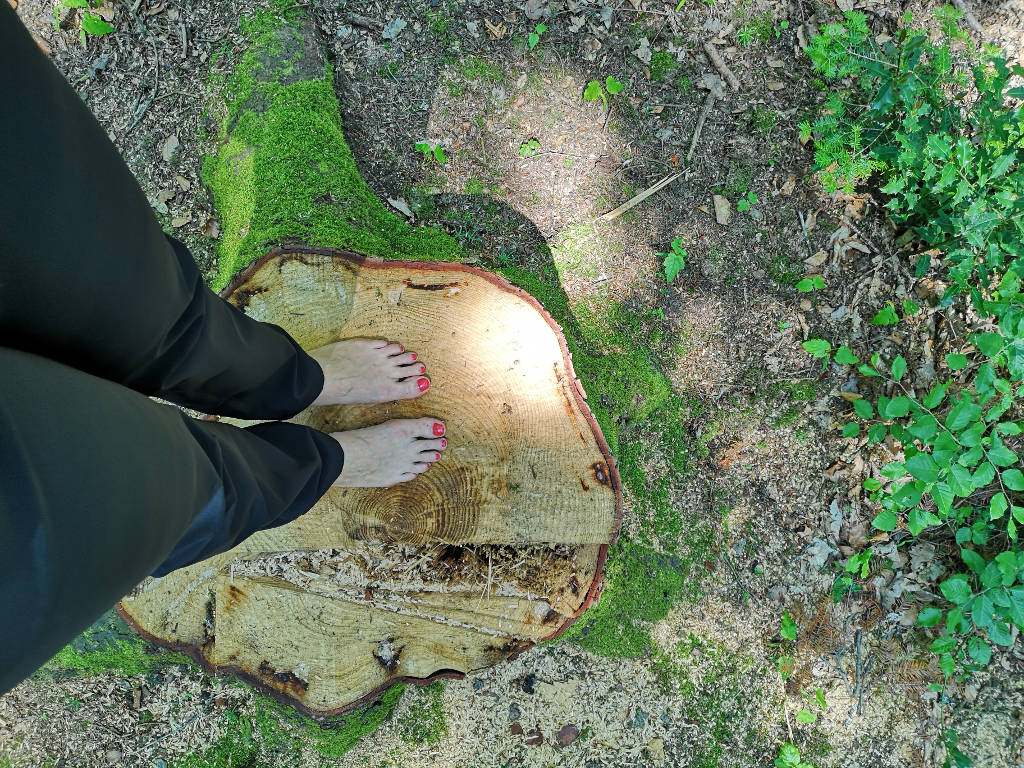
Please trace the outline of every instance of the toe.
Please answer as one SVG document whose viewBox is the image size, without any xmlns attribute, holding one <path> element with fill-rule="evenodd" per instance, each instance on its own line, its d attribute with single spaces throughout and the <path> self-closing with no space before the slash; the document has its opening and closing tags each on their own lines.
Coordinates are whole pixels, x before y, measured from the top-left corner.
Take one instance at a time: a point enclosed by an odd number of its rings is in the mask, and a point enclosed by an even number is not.
<svg viewBox="0 0 1024 768">
<path fill-rule="evenodd" d="M 445 433 L 445 425 L 441 420 L 427 417 L 415 420 L 416 426 L 415 436 L 427 439 L 442 437 Z"/>
<path fill-rule="evenodd" d="M 431 453 L 443 451 L 447 446 L 447 441 L 443 438 L 433 438 L 431 439 L 420 439 L 415 441 L 413 448 L 421 452 L 427 452 Z"/>
<path fill-rule="evenodd" d="M 402 345 L 395 343 L 389 343 L 379 349 L 387 356 L 391 357 L 399 355 L 404 352 L 404 348 Z"/>
<path fill-rule="evenodd" d="M 410 352 L 404 352 L 389 358 L 391 362 L 399 366 L 407 366 L 411 365 L 417 361 L 417 357 L 416 353 Z"/>
<path fill-rule="evenodd" d="M 416 372 L 402 379 L 398 386 L 403 398 L 415 398 L 425 393 L 430 388 L 430 382 L 428 378 L 417 372 Z"/>
</svg>

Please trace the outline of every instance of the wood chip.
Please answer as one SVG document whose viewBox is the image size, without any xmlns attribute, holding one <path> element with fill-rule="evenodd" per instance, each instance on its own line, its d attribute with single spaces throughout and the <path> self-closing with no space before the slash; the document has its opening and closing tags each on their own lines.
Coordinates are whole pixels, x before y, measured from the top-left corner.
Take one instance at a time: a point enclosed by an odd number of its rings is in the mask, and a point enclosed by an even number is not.
<svg viewBox="0 0 1024 768">
<path fill-rule="evenodd" d="M 9 4 L 10 4 L 11 8 L 16 10 L 18 6 L 18 4 L 17 0 L 8 0 Z"/>
<path fill-rule="evenodd" d="M 713 201 L 716 220 L 720 225 L 727 225 L 731 217 L 731 203 L 724 197 L 717 194 L 713 196 Z"/>
<path fill-rule="evenodd" d="M 485 27 L 490 38 L 495 40 L 504 38 L 507 33 L 507 28 L 505 24 L 500 22 L 496 25 L 486 18 L 484 20 Z"/>
</svg>

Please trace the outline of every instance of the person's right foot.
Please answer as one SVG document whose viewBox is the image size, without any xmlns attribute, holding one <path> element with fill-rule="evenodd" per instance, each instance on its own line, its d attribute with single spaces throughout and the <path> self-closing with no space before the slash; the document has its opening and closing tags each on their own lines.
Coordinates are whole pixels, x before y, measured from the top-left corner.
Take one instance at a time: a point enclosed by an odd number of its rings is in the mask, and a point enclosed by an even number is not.
<svg viewBox="0 0 1024 768">
<path fill-rule="evenodd" d="M 386 487 L 411 480 L 439 459 L 448 442 L 442 438 L 445 432 L 444 424 L 435 418 L 394 419 L 379 425 L 332 434 L 344 450 L 343 470 L 333 484 L 342 487 Z"/>
</svg>

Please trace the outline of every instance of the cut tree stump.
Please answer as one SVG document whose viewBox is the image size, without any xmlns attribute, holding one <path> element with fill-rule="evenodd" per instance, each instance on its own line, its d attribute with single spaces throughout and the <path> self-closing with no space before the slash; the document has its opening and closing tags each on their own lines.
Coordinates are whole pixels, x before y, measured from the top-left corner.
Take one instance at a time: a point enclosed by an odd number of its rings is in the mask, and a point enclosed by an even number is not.
<svg viewBox="0 0 1024 768">
<path fill-rule="evenodd" d="M 330 432 L 362 427 L 395 418 L 438 417 L 447 423 L 448 448 L 439 462 L 412 481 L 386 489 L 331 489 L 311 511 L 288 525 L 258 533 L 232 551 L 143 584 L 121 602 L 121 614 L 148 639 L 186 652 L 212 672 L 234 672 L 317 717 L 344 713 L 379 696 L 392 683 L 458 675 L 496 663 L 560 633 L 598 596 L 603 562 L 621 519 L 621 490 L 614 461 L 577 380 L 560 329 L 536 300 L 501 278 L 461 264 L 377 261 L 348 252 L 295 248 L 273 253 L 251 267 L 225 291 L 227 299 L 253 318 L 281 325 L 308 350 L 347 337 L 398 339 L 428 363 L 433 386 L 421 398 L 382 405 L 311 407 L 292 420 Z"/>
</svg>

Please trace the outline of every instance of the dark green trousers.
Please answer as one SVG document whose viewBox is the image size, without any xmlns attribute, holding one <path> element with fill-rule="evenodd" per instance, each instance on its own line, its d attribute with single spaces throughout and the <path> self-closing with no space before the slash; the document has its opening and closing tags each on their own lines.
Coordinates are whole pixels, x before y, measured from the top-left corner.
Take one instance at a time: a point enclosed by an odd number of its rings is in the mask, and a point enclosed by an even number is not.
<svg viewBox="0 0 1024 768">
<path fill-rule="evenodd" d="M 39 50 L 6 2 L 0 2 L 0 289 L 0 695 L 21 681 L 147 575 L 164 573 L 228 549 L 257 530 L 287 523 L 310 508 L 340 473 L 344 457 L 334 438 L 309 428 L 275 421 L 246 429 L 192 419 L 177 408 L 151 401 L 150 394 L 209 413 L 266 420 L 285 419 L 306 407 L 324 386 L 322 369 L 279 327 L 251 320 L 212 293 L 204 284 L 187 249 L 164 235 L 135 180 L 86 106 Z"/>
</svg>

